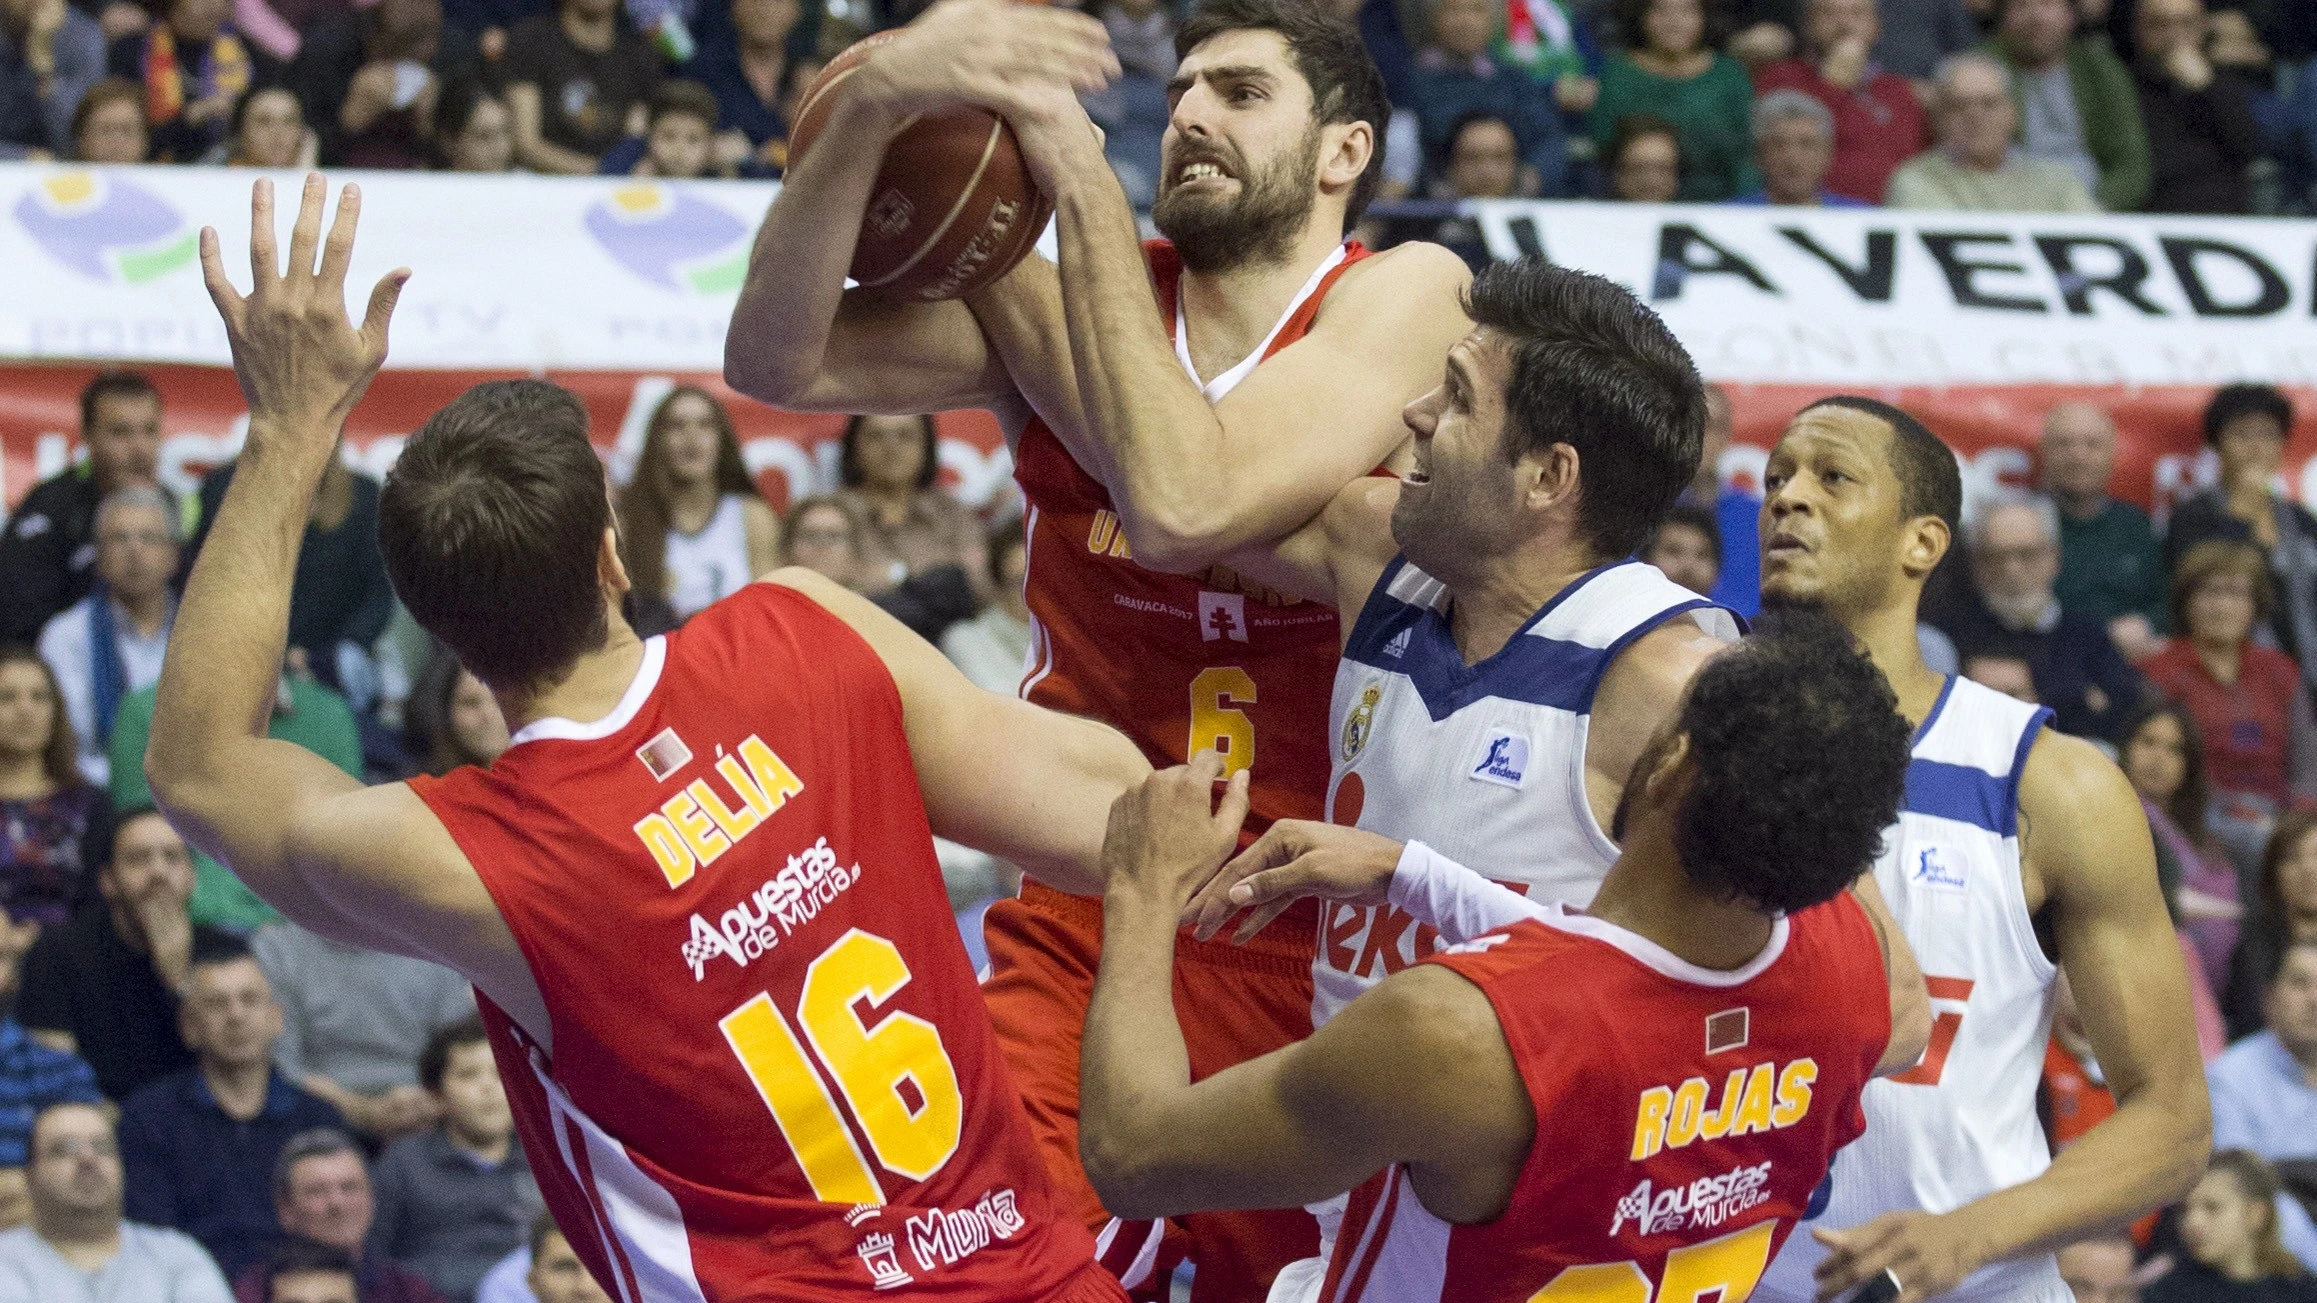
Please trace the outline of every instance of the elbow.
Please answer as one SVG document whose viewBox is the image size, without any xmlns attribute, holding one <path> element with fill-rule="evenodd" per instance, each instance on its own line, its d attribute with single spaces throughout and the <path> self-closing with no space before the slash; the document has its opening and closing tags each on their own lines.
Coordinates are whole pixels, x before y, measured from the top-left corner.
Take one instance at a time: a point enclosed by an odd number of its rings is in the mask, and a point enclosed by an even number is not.
<svg viewBox="0 0 2317 1303">
<path fill-rule="evenodd" d="M 1923 983 L 1918 979 L 1893 1010 L 1893 1028 L 1888 1059 L 1894 1072 L 1905 1071 L 1920 1063 L 1928 1049 L 1933 1029 L 1934 1017 Z"/>
<path fill-rule="evenodd" d="M 1227 530 L 1230 522 L 1221 511 L 1203 510 L 1193 503 L 1167 508 L 1121 509 L 1121 525 L 1130 558 L 1147 569 L 1174 574 L 1192 574 L 1218 564 L 1238 546 L 1238 540 Z"/>
<path fill-rule="evenodd" d="M 2186 1084 L 2190 1087 L 2172 1111 L 2179 1132 L 2171 1148 L 2161 1203 L 2168 1205 L 2183 1200 L 2208 1167 L 2213 1147 L 2213 1130 L 2209 1096 L 2203 1077 L 2199 1074 Z"/>
<path fill-rule="evenodd" d="M 1153 1151 L 1149 1146 L 1135 1143 L 1134 1138 L 1118 1134 L 1120 1128 L 1082 1123 L 1080 1134 L 1080 1158 L 1083 1169 L 1102 1204 L 1113 1216 L 1130 1220 L 1157 1219 L 1182 1210 L 1163 1207 L 1154 1196 L 1152 1175 L 1147 1160 Z"/>
</svg>

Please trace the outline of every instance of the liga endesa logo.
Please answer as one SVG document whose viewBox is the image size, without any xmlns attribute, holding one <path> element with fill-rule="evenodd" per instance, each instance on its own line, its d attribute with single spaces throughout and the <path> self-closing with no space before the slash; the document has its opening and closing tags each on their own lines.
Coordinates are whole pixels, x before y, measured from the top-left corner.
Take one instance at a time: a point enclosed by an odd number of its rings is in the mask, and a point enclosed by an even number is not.
<svg viewBox="0 0 2317 1303">
<path fill-rule="evenodd" d="M 622 187 L 587 210 L 583 221 L 589 233 L 612 258 L 635 275 L 671 291 L 714 294 L 738 291 L 745 279 L 749 250 L 749 225 L 722 208 L 675 188 L 650 183 Z"/>
<path fill-rule="evenodd" d="M 153 191 L 113 173 L 73 170 L 50 175 L 28 190 L 17 203 L 12 213 L 31 239 L 64 266 L 95 281 L 135 285 L 151 281 L 194 263 L 198 236 L 175 207 Z"/>
</svg>

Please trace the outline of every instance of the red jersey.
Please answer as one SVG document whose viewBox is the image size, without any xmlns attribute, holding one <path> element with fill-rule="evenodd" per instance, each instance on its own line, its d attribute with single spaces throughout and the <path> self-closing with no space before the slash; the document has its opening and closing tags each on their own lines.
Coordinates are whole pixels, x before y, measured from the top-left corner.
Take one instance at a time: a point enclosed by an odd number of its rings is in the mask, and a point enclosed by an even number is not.
<svg viewBox="0 0 2317 1303">
<path fill-rule="evenodd" d="M 526 1153 L 566 1237 L 615 1300 L 847 1300 L 882 1292 L 945 1299 L 1043 1299 L 1092 1266 L 1092 1238 L 1072 1217 L 1058 1216 L 948 905 L 903 728 L 900 696 L 882 661 L 846 624 L 794 589 L 758 583 L 702 612 L 679 631 L 649 641 L 635 681 L 610 716 L 591 724 L 549 718 L 527 726 L 495 765 L 412 782 L 475 867 L 526 957 L 551 1017 L 553 1058 L 485 998 L 479 1001 Z"/>
<path fill-rule="evenodd" d="M 1537 1116 L 1536 1138 L 1503 1216 L 1484 1225 L 1450 1226 L 1425 1210 L 1400 1166 L 1354 1193 L 1320 1297 L 1330 1303 L 1376 1300 L 1475 1303 L 1745 1299 L 1826 1176 L 1833 1152 L 1865 1129 L 1859 1097 L 1892 1033 L 1883 959 L 1867 913 L 1847 894 L 1778 922 L 1762 955 L 1738 971 L 1695 968 L 1634 933 L 1558 906 L 1546 921 L 1526 921 L 1427 958 L 1471 980 L 1491 1001 Z"/>
<path fill-rule="evenodd" d="M 1281 818 L 1319 819 L 1331 771 L 1328 710 L 1340 644 L 1337 611 L 1319 603 L 1290 602 L 1219 567 L 1195 577 L 1161 573 L 1134 564 L 1109 491 L 1083 470 L 1042 420 L 1033 417 L 1017 442 L 1017 477 L 1028 505 L 1027 599 L 1034 625 L 1031 661 L 1020 694 L 1039 705 L 1098 719 L 1127 733 L 1155 767 L 1179 765 L 1195 750 L 1222 750 L 1229 773 L 1252 766 L 1253 829 Z M 1338 262 L 1322 270 L 1258 353 L 1267 358 L 1306 335 L 1329 288 L 1368 251 L 1351 241 Z M 1144 247 L 1171 340 L 1176 334 L 1180 259 L 1169 242 L 1154 239 Z M 1316 930 L 1316 907 L 1304 903 L 1293 912 L 1306 930 Z M 1213 400 L 1235 380 L 1228 375 L 1205 386 Z"/>
</svg>

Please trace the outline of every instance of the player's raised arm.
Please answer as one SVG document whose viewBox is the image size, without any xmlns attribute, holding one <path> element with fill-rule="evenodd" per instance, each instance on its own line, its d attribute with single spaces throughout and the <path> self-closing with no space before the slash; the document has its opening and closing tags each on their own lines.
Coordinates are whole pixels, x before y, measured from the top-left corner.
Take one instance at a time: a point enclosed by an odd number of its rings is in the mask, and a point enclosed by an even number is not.
<svg viewBox="0 0 2317 1303">
<path fill-rule="evenodd" d="M 1935 1297 L 1986 1263 L 2043 1252 L 2102 1227 L 2118 1227 L 2185 1194 L 2203 1168 L 2210 1149 L 2210 1105 L 2193 1030 L 2186 976 L 2162 901 L 2148 826 L 2123 775 L 2088 743 L 2048 731 L 2032 746 L 2021 781 L 2022 838 L 2029 882 L 2042 882 L 2043 908 L 2097 1057 L 2118 1103 L 2117 1111 L 2061 1153 L 2041 1175 L 1941 1215 L 1900 1211 L 1822 1238 L 1836 1250 L 1818 1269 L 1822 1299 L 1892 1269 L 1906 1286 L 1901 1303 Z"/>
<path fill-rule="evenodd" d="M 1464 978 L 1427 965 L 1390 978 L 1307 1040 L 1192 1083 L 1170 982 L 1176 921 L 1194 890 L 1230 852 L 1247 809 L 1245 775 L 1234 776 L 1217 810 L 1209 810 L 1220 758 L 1205 752 L 1190 765 L 1159 774 L 1117 802 L 1106 849 L 1105 936 L 1099 978 L 1082 1045 L 1081 1157 L 1107 1208 L 1127 1217 L 1170 1215 L 1203 1209 L 1285 1206 L 1341 1193 L 1386 1165 L 1408 1162 L 1430 1208 L 1456 1221 L 1478 1221 L 1500 1212 L 1536 1129 L 1535 1115 L 1488 999 Z"/>
<path fill-rule="evenodd" d="M 1149 775 L 1149 763 L 1121 733 L 1095 721 L 1066 715 L 976 687 L 933 647 L 869 601 L 809 570 L 791 567 L 766 578 L 801 591 L 852 627 L 880 656 L 901 694 L 904 722 L 929 821 L 936 834 L 1007 860 L 1052 886 L 1089 895 L 1101 891 L 1100 861 L 1107 814 L 1113 800 Z"/>
<path fill-rule="evenodd" d="M 867 56 L 844 82 L 824 92 L 834 100 L 817 145 L 792 165 L 757 237 L 745 284 L 727 333 L 726 383 L 765 402 L 788 409 L 910 414 L 956 407 L 1010 406 L 1013 392 L 1002 362 L 989 350 L 972 314 L 961 302 L 897 303 L 843 288 L 886 143 L 913 115 L 954 104 L 990 101 L 1002 87 L 1023 80 L 1050 82 L 1062 93 L 1100 87 L 1117 68 L 1100 24 L 1068 10 L 996 0 L 953 0 L 935 7 Z"/>
<path fill-rule="evenodd" d="M 1470 272 L 1452 253 L 1433 245 L 1406 245 L 1346 273 L 1306 335 L 1277 354 L 1212 405 L 1180 364 L 1158 308 L 1135 217 L 1077 100 L 1038 87 L 1010 113 L 1032 171 L 1056 201 L 1060 244 L 1059 298 L 1067 328 L 1081 429 L 1054 428 L 1073 455 L 1111 491 L 1136 561 L 1160 570 L 1190 571 L 1212 564 L 1245 545 L 1283 535 L 1319 513 L 1340 486 L 1388 461 L 1406 439 L 1400 408 L 1438 382 L 1440 361 L 1469 328 L 1460 300 Z M 1319 192 L 1339 205 L 1355 192 L 1376 148 L 1376 127 L 1357 122 L 1321 125 Z M 1185 96 L 1203 105 L 1227 96 L 1310 96 L 1309 88 L 1281 69 L 1186 72 L 1173 89 L 1180 131 Z M 1210 184 L 1256 184 L 1249 178 Z"/>
</svg>

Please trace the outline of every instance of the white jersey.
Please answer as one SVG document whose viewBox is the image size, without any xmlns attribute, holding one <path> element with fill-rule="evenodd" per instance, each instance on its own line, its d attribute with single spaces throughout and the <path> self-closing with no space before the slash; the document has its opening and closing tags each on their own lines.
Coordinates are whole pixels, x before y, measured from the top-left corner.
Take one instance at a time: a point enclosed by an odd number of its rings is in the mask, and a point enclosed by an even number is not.
<svg viewBox="0 0 2317 1303">
<path fill-rule="evenodd" d="M 713 515 L 697 533 L 685 534 L 671 527 L 666 535 L 665 566 L 668 573 L 668 600 L 678 619 L 685 619 L 752 582 L 756 577 L 751 571 L 743 494 L 729 493 L 720 497 Z"/>
<path fill-rule="evenodd" d="M 1634 560 L 1587 572 L 1545 605 L 1498 653 L 1468 667 L 1451 636 L 1446 587 L 1401 558 L 1386 569 L 1352 627 L 1335 679 L 1330 732 L 1337 742 L 1326 817 L 1402 841 L 1421 840 L 1443 855 L 1542 901 L 1584 908 L 1618 853 L 1594 817 L 1584 787 L 1591 701 L 1609 666 L 1633 641 L 1684 614 L 1714 636 L 1733 641 L 1741 634 L 1739 618 Z M 1323 1023 L 1358 994 L 1436 948 L 1434 933 L 1397 909 L 1323 902 L 1322 931 L 1314 964 L 1314 1026 Z"/>
<path fill-rule="evenodd" d="M 2029 750 L 2053 714 L 1965 679 L 1952 678 L 1914 740 L 1902 811 L 1875 866 L 1877 882 L 1925 974 L 1936 1020 L 1923 1062 L 1905 1074 L 1870 1083 L 1863 1094 L 1866 1132 L 1834 1159 L 1823 1213 L 1796 1229 L 1753 1295 L 1769 1303 L 1804 1303 L 1815 1295 L 1811 1274 L 1826 1254 L 1808 1230 L 1848 1228 L 1893 1211 L 1945 1212 L 2038 1176 L 2051 1158 L 2036 1112 L 2037 1091 L 2050 1030 L 2055 965 L 2045 956 L 2026 906 L 2018 840 L 2018 786 Z M 2067 1303 L 2072 1297 L 2049 1254 L 1987 1266 L 1943 1298 L 1974 1303 Z"/>
</svg>

